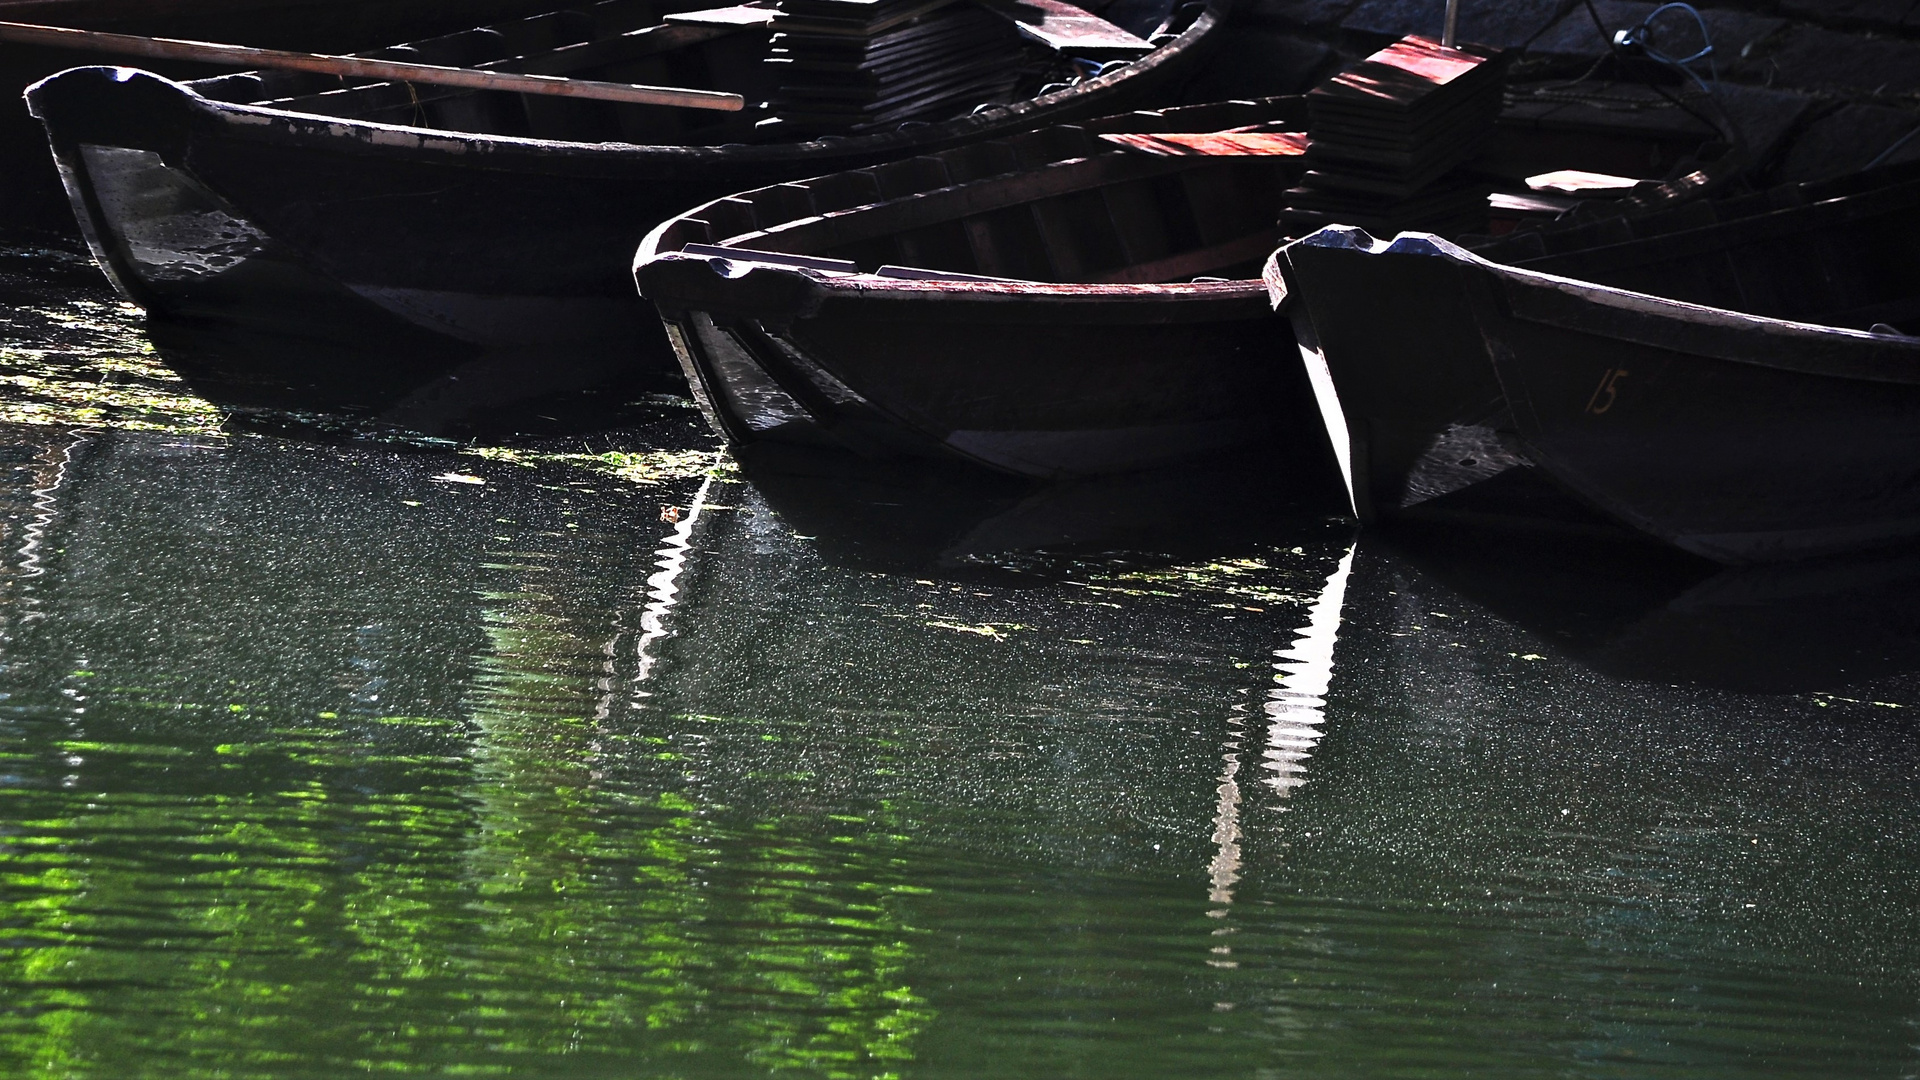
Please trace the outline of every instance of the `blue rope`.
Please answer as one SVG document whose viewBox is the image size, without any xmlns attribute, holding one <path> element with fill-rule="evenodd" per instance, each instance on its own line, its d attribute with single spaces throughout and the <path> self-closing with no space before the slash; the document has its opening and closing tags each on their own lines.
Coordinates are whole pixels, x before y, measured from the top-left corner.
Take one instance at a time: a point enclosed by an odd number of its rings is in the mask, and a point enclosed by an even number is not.
<svg viewBox="0 0 1920 1080">
<path fill-rule="evenodd" d="M 1712 93 L 1711 89 L 1689 65 L 1705 58 L 1709 66 L 1709 74 L 1716 85 L 1718 80 L 1717 69 L 1713 57 L 1715 51 L 1710 34 L 1700 13 L 1691 4 L 1680 2 L 1663 3 L 1651 12 L 1637 26 L 1615 33 L 1612 43 L 1616 49 L 1631 48 L 1638 49 L 1651 59 L 1680 71 L 1688 76 L 1705 92 Z M 1653 21 L 1664 13 L 1675 10 L 1684 12 L 1692 16 L 1699 30 L 1704 46 L 1690 55 L 1683 57 L 1671 56 L 1656 48 L 1651 42 Z"/>
</svg>

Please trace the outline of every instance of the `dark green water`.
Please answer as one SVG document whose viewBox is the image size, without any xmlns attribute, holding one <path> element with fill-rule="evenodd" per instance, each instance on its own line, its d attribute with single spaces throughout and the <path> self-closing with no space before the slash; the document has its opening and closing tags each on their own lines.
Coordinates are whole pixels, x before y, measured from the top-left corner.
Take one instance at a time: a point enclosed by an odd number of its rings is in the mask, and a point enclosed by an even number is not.
<svg viewBox="0 0 1920 1080">
<path fill-rule="evenodd" d="M 0 263 L 0 737 L 0 1074 L 34 1077 L 288 1077 L 399 1073 L 576 1077 L 1596 1077 L 1911 1076 L 1920 1073 L 1919 605 L 1904 565 L 1821 585 L 1635 564 L 1630 573 L 1517 563 L 1502 553 L 1362 540 L 1324 524 L 1234 540 L 1218 500 L 1170 488 L 1106 493 L 1096 548 L 1142 525 L 1128 556 L 1035 552 L 1088 516 L 1078 497 L 903 506 L 880 489 L 754 486 L 717 461 L 690 408 L 657 401 L 638 436 L 469 447 L 267 436 L 186 393 L 147 352 L 137 326 L 68 256 L 14 249 Z"/>
</svg>

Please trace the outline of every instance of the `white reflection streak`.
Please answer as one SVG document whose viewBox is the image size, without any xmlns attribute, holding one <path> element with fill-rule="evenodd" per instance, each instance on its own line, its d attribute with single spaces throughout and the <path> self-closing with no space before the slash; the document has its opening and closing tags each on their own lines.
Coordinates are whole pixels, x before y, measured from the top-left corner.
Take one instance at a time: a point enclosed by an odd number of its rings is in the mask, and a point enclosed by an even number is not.
<svg viewBox="0 0 1920 1080">
<path fill-rule="evenodd" d="M 1331 680 L 1333 652 L 1348 580 L 1356 549 L 1351 546 L 1327 581 L 1293 644 L 1275 652 L 1281 685 L 1272 690 L 1262 710 L 1270 720 L 1262 765 L 1276 774 L 1263 780 L 1284 795 L 1304 783 L 1304 765 L 1320 737 L 1325 695 Z M 1216 854 L 1209 867 L 1211 918 L 1225 918 L 1233 901 L 1233 887 L 1241 877 L 1240 812 L 1242 797 L 1238 776 L 1245 731 L 1244 704 L 1234 706 L 1214 817 Z M 1218 967 L 1235 967 L 1229 946 L 1214 946 L 1209 964 Z M 1214 930 L 1215 935 L 1231 934 L 1230 926 Z"/>
<path fill-rule="evenodd" d="M 638 663 L 636 682 L 648 679 L 658 658 L 649 654 L 650 646 L 669 634 L 664 622 L 680 597 L 677 579 L 684 569 L 692 531 L 705 508 L 713 477 L 708 476 L 697 491 L 684 516 L 664 540 L 664 546 L 656 552 L 661 558 L 654 564 L 660 569 L 647 579 L 649 602 L 644 607 L 641 619 L 642 633 L 637 643 Z"/>
<path fill-rule="evenodd" d="M 1211 883 L 1209 900 L 1214 906 L 1206 912 L 1210 918 L 1225 919 L 1231 910 L 1233 885 L 1239 880 L 1241 859 L 1239 815 L 1241 794 L 1237 778 L 1240 765 L 1239 754 L 1245 732 L 1245 702 L 1234 706 L 1222 778 L 1219 786 L 1213 838 L 1218 850 L 1209 868 Z M 1226 969 L 1237 968 L 1239 963 L 1231 958 L 1232 948 L 1224 942 L 1209 948 L 1208 966 Z M 1234 927 L 1224 924 L 1212 931 L 1212 937 L 1223 938 L 1234 933 Z M 1215 1008 L 1232 1008 L 1229 1003 L 1217 1003 Z"/>
<path fill-rule="evenodd" d="M 1321 737 L 1325 700 L 1332 674 L 1335 642 L 1341 619 L 1342 604 L 1356 549 L 1351 546 L 1334 572 L 1329 577 L 1309 615 L 1308 622 L 1291 646 L 1276 651 L 1279 685 L 1272 689 L 1263 709 L 1270 721 L 1262 766 L 1272 774 L 1262 779 L 1267 785 L 1284 794 L 1305 783 L 1305 764 Z"/>
<path fill-rule="evenodd" d="M 1217 789 L 1218 798 L 1214 820 L 1215 829 L 1212 838 L 1218 850 L 1209 867 L 1211 885 L 1209 900 L 1218 905 L 1231 905 L 1232 888 L 1240 876 L 1240 839 L 1239 814 L 1241 795 L 1237 777 L 1240 766 L 1239 754 L 1245 732 L 1245 703 L 1234 705 L 1234 713 L 1229 719 L 1232 730 L 1227 741 L 1223 773 Z M 1223 906 L 1208 913 L 1215 917 L 1224 917 L 1226 912 Z"/>
<path fill-rule="evenodd" d="M 59 513 L 56 496 L 63 485 L 77 449 L 91 439 L 91 433 L 83 433 L 70 442 L 64 449 L 59 460 L 53 463 L 54 473 L 51 482 L 33 491 L 35 515 L 23 529 L 24 543 L 18 550 L 23 576 L 30 577 L 42 575 L 46 570 L 40 560 L 40 549 L 44 540 L 45 533 Z"/>
</svg>

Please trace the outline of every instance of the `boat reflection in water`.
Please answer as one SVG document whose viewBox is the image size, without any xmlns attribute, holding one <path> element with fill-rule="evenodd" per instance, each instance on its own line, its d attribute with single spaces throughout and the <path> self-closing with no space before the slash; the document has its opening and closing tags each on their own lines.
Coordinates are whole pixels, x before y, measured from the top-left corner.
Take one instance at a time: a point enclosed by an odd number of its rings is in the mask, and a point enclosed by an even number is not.
<svg viewBox="0 0 1920 1080">
<path fill-rule="evenodd" d="M 1729 568 L 1664 547 L 1602 520 L 1545 487 L 1531 467 L 1506 472 L 1452 506 L 1443 498 L 1392 529 L 1383 543 L 1430 579 L 1559 646 L 1581 663 L 1614 678 L 1703 685 L 1742 693 L 1787 694 L 1827 690 L 1920 670 L 1920 552 L 1908 546 L 1865 555 Z M 1452 513 L 1457 505 L 1500 503 L 1530 516 L 1532 528 L 1511 528 L 1514 519 Z"/>
<path fill-rule="evenodd" d="M 1336 521 L 1346 498 L 1335 482 L 1313 469 L 1298 478 L 1275 474 L 1266 462 L 1193 469 L 1147 471 L 1075 482 L 1039 483 L 975 471 L 862 459 L 841 452 L 767 446 L 736 447 L 743 474 L 797 531 L 816 539 L 829 559 L 897 569 L 938 568 L 951 571 L 1025 553 L 1145 552 L 1162 559 L 1203 558 L 1309 538 L 1322 542 L 1330 531 L 1346 533 Z"/>
<path fill-rule="evenodd" d="M 352 346 L 267 332 L 246 325 L 198 324 L 177 320 L 151 320 L 145 327 L 159 356 L 196 394 L 244 417 L 259 416 L 267 423 L 283 422 L 285 413 L 331 412 L 379 427 L 439 438 L 484 438 L 544 430 L 575 435 L 629 425 L 644 415 L 635 399 L 677 390 L 677 380 L 631 365 L 611 368 L 601 359 L 556 349 L 541 353 L 503 348 L 450 359 L 443 342 L 397 328 L 382 344 Z"/>
</svg>

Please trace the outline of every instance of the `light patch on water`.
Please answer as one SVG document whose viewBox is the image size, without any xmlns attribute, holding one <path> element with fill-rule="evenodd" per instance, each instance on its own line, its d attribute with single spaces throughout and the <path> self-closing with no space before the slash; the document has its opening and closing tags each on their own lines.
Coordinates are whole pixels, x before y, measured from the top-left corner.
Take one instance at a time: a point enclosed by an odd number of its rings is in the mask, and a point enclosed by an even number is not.
<svg viewBox="0 0 1920 1080">
<path fill-rule="evenodd" d="M 303 435 L 425 450 L 457 451 L 508 464 L 563 468 L 643 487 L 731 474 L 733 462 L 712 445 L 691 449 L 579 449 L 579 440 L 533 447 L 495 445 L 461 446 L 449 440 L 404 431 L 351 416 L 257 409 L 236 411 L 200 397 L 168 367 L 147 336 L 140 307 L 117 300 L 83 255 L 55 247 L 0 244 L 0 423 L 102 430 L 150 431 L 222 439 L 246 434 L 234 422 L 244 414 L 247 428 L 285 429 Z"/>
<path fill-rule="evenodd" d="M 189 391 L 181 379 L 164 366 L 138 326 L 139 309 L 128 304 L 77 299 L 60 305 L 20 305 L 11 310 L 0 327 L 0 369 L 0 422 L 46 426 L 94 426 L 212 436 L 221 436 L 225 412 Z"/>
<path fill-rule="evenodd" d="M 718 449 L 649 449 L 595 453 L 541 450 L 499 446 L 466 447 L 462 452 L 488 460 L 531 467 L 543 464 L 560 464 L 644 486 L 657 486 L 665 483 L 726 476 L 738 471 L 735 462 Z"/>
<path fill-rule="evenodd" d="M 1097 572 L 1082 586 L 1091 593 L 1131 597 L 1150 596 L 1173 597 L 1211 594 L 1224 599 L 1240 602 L 1228 607 L 1276 604 L 1306 604 L 1317 598 L 1317 583 L 1302 582 L 1300 588 L 1289 588 L 1276 578 L 1293 570 L 1281 560 L 1247 557 L 1177 565 L 1118 568 L 1109 572 Z"/>
</svg>

